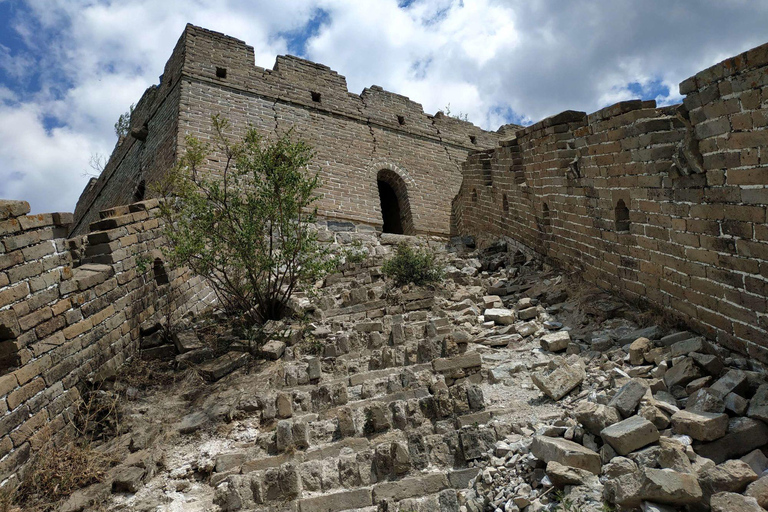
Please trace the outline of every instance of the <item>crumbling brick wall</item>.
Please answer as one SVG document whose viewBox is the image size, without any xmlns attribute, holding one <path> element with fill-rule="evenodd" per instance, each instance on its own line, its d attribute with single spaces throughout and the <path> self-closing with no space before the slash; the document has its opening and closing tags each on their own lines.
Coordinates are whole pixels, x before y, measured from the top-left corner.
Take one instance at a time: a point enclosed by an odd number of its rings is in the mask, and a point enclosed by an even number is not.
<svg viewBox="0 0 768 512">
<path fill-rule="evenodd" d="M 176 322 L 188 311 L 198 312 L 214 301 L 214 294 L 201 278 L 191 276 L 188 271 L 165 269 L 159 249 L 164 242 L 155 199 L 101 212 L 103 219 L 94 223 L 88 235 L 77 239 L 65 239 L 73 215 L 63 213 L 28 215 L 30 205 L 22 201 L 0 201 L 0 482 L 15 475 L 16 471 L 45 440 L 50 433 L 56 434 L 67 426 L 66 410 L 79 399 L 78 385 L 87 377 L 101 378 L 116 370 L 138 347 L 141 327 L 161 322 Z M 150 262 L 144 269 L 140 263 L 143 258 Z"/>
<path fill-rule="evenodd" d="M 766 226 L 768 137 L 768 110 L 764 109 L 768 82 L 768 44 L 712 67 L 681 83 L 680 91 L 687 96 L 681 106 L 657 108 L 654 102 L 626 101 L 592 114 L 568 111 L 518 131 L 514 139 L 500 142 L 500 147 L 471 155 L 463 167 L 464 181 L 452 207 L 458 233 L 472 233 L 481 238 L 504 235 L 564 268 L 582 271 L 587 279 L 634 300 L 643 301 L 669 313 L 729 348 L 768 362 L 768 230 Z"/>
<path fill-rule="evenodd" d="M 188 25 L 165 69 L 160 85 L 147 90 L 131 119 L 131 134 L 118 145 L 103 174 L 86 188 L 77 204 L 73 233 L 82 235 L 101 209 L 129 202 L 142 180 L 149 195 L 154 184 L 185 149 L 185 136 L 192 135 L 207 142 L 213 140 L 211 114 L 219 114 L 232 122 L 232 136 L 242 135 L 249 125 L 256 127 L 263 136 L 273 139 L 290 131 L 313 146 L 316 153 L 311 170 L 320 172 L 323 183 L 318 207 L 321 217 L 355 221 L 381 227 L 382 217 L 376 177 L 383 170 L 395 171 L 407 193 L 411 233 L 450 234 L 450 203 L 461 183 L 460 165 L 472 149 L 493 147 L 500 134 L 487 132 L 466 122 L 439 114 L 433 116 L 425 114 L 420 104 L 376 86 L 365 89 L 360 95 L 349 93 L 345 78 L 326 66 L 289 56 L 279 56 L 272 70 L 255 66 L 253 48 L 234 38 Z M 214 175 L 223 169 L 224 156 L 215 151 L 205 168 Z"/>
</svg>

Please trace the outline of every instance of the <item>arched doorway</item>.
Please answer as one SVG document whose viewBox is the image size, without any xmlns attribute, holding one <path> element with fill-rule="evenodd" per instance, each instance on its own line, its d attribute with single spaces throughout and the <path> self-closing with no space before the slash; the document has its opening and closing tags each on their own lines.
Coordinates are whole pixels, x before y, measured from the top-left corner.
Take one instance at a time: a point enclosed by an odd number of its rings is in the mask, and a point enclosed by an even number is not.
<svg viewBox="0 0 768 512">
<path fill-rule="evenodd" d="M 378 172 L 377 181 L 383 223 L 382 228 L 384 233 L 404 234 L 409 235 L 415 233 L 408 197 L 406 185 L 402 178 L 394 171 L 387 169 L 383 169 Z"/>
</svg>

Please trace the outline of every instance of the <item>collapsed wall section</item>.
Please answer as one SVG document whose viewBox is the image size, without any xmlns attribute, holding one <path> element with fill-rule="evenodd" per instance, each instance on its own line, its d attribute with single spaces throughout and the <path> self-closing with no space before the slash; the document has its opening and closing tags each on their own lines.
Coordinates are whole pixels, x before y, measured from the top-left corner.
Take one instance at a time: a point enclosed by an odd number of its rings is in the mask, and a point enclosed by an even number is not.
<svg viewBox="0 0 768 512">
<path fill-rule="evenodd" d="M 497 149 L 472 154 L 463 167 L 464 181 L 452 207 L 458 231 L 484 238 L 503 236 L 567 269 L 583 272 L 585 278 L 603 287 L 619 291 L 629 299 L 648 302 L 729 348 L 768 362 L 768 230 L 766 226 L 768 137 L 766 108 L 768 45 L 764 45 L 702 72 L 681 84 L 681 93 L 687 95 L 682 106 L 656 108 L 654 102 L 633 101 L 620 103 L 587 116 L 580 112 L 565 112 L 519 131 L 514 139 L 503 141 Z"/>
<path fill-rule="evenodd" d="M 0 481 L 17 475 L 16 470 L 53 435 L 69 427 L 68 409 L 80 399 L 78 387 L 86 378 L 101 379 L 115 371 L 138 347 L 141 328 L 161 322 L 176 322 L 189 311 L 199 312 L 214 300 L 213 294 L 200 278 L 191 276 L 188 271 L 166 269 L 159 250 L 163 240 L 156 199 L 102 212 L 103 219 L 94 223 L 88 236 L 69 240 L 65 239 L 73 214 L 63 213 L 28 215 L 29 204 L 21 201 L 0 201 Z"/>
</svg>

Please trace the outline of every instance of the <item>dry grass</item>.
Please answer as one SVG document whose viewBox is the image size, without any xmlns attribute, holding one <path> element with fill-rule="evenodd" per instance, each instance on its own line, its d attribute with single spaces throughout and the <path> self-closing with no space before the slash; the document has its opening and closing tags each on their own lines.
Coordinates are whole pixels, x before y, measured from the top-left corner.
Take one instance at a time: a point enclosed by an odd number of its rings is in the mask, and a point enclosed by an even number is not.
<svg viewBox="0 0 768 512">
<path fill-rule="evenodd" d="M 73 492 L 103 480 L 111 466 L 117 462 L 108 455 L 94 450 L 89 443 L 69 440 L 64 445 L 62 441 L 57 443 L 51 436 L 35 456 L 24 476 L 20 485 L 13 494 L 13 503 L 23 506 L 23 510 L 47 511 L 54 510 L 58 502 L 66 498 Z M 0 500 L 0 511 L 11 510 L 10 505 L 11 499 Z"/>
</svg>

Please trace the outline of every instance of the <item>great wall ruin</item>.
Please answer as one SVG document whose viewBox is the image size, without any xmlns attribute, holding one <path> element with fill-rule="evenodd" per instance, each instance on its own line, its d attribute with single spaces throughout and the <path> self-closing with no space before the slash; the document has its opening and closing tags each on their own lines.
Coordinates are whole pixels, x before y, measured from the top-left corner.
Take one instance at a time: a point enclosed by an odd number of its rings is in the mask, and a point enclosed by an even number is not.
<svg viewBox="0 0 768 512">
<path fill-rule="evenodd" d="M 754 511 L 768 510 L 768 379 L 767 224 L 768 44 L 710 67 L 679 85 L 684 104 L 658 108 L 653 101 L 626 101 L 590 114 L 568 111 L 525 128 L 508 125 L 492 133 L 439 113 L 431 117 L 410 99 L 373 87 L 358 95 L 348 92 L 345 79 L 325 66 L 282 55 L 271 71 L 254 66 L 253 49 L 237 39 L 188 25 L 156 86 L 148 88 L 131 117 L 130 135 L 120 140 L 103 173 L 84 190 L 74 213 L 32 214 L 24 201 L 0 201 L 0 478 L 7 489 L 18 485 L 39 451 L 67 427 L 85 389 L 115 395 L 124 409 L 124 428 L 101 446 L 116 459 L 103 481 L 76 492 L 56 510 L 434 511 L 675 510 Z M 319 284 L 317 296 L 296 296 L 295 306 L 309 321 L 287 320 L 279 325 L 280 337 L 258 351 L 222 327 L 214 295 L 202 279 L 165 264 L 161 222 L 152 186 L 184 151 L 184 135 L 211 138 L 210 114 L 227 116 L 238 134 L 251 124 L 268 135 L 292 131 L 314 145 L 323 181 L 319 238 L 335 247 L 363 247 L 365 261 L 347 264 Z M 447 266 L 445 283 L 429 288 L 394 288 L 381 276 L 380 265 L 398 243 L 429 246 Z M 125 374 L 143 360 L 157 361 L 174 377 L 164 386 L 137 387 Z M 173 325 L 173 344 L 163 339 L 161 327 Z M 214 154 L 207 171 L 221 170 Z"/>
</svg>

